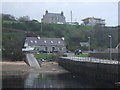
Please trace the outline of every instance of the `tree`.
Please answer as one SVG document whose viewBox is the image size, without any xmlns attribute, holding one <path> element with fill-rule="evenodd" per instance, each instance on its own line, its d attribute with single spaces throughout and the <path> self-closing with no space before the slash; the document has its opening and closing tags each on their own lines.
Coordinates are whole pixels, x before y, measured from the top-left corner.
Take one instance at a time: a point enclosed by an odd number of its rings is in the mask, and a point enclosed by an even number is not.
<svg viewBox="0 0 120 90">
<path fill-rule="evenodd" d="M 22 53 L 22 48 L 25 38 L 25 37 L 24 33 L 15 32 L 11 31 L 13 32 L 6 32 L 3 28 L 3 33 L 2 37 L 3 35 L 2 42 L 2 58 L 7 60 L 14 61 L 18 61 L 25 60 L 26 57 L 25 56 L 23 52 Z"/>
<path fill-rule="evenodd" d="M 28 16 L 21 16 L 23 17 L 19 17 L 18 20 L 18 21 L 25 22 L 26 21 L 30 21 L 30 17 Z"/>
<path fill-rule="evenodd" d="M 9 14 L 2 14 L 2 20 L 15 21 L 16 21 L 15 17 Z"/>
</svg>

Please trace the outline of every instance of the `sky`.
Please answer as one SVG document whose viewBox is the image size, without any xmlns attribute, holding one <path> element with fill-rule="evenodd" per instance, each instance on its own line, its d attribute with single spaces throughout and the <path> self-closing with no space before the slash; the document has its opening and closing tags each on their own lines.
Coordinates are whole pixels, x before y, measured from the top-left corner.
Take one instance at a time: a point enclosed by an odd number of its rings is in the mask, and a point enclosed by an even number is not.
<svg viewBox="0 0 120 90">
<path fill-rule="evenodd" d="M 70 11 L 72 11 L 72 17 L 73 15 L 72 21 L 76 21 L 80 23 L 81 25 L 82 21 L 81 20 L 88 17 L 93 17 L 105 19 L 106 25 L 107 26 L 117 26 L 118 24 L 118 2 L 102 2 L 98 1 L 86 2 L 78 2 L 74 0 L 75 1 L 69 2 L 61 2 L 57 0 L 57 1 L 50 2 L 46 1 L 47 2 L 42 2 L 34 1 L 36 2 L 31 1 L 27 2 L 19 2 L 13 1 L 15 2 L 11 2 L 5 1 L 7 2 L 2 2 L 2 11 L 0 13 L 10 14 L 18 18 L 21 16 L 28 16 L 32 19 L 37 19 L 35 20 L 41 21 L 41 19 L 45 13 L 46 10 L 51 13 L 61 13 L 62 10 L 64 13 L 65 18 L 66 16 L 66 21 L 69 22 L 71 20 Z"/>
</svg>

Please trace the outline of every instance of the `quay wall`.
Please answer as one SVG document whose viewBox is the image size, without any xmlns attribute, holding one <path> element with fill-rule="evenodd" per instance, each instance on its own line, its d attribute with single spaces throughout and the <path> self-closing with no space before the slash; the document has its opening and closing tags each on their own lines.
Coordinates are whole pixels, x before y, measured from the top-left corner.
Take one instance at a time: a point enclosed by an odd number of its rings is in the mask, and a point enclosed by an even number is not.
<svg viewBox="0 0 120 90">
<path fill-rule="evenodd" d="M 96 79 L 97 80 L 106 80 L 111 82 L 115 82 L 120 81 L 119 76 L 120 76 L 119 69 L 120 65 L 118 64 L 107 64 L 99 63 L 85 62 L 75 61 L 63 58 L 59 58 L 58 63 L 58 64 L 64 68 L 65 69 L 66 69 L 71 72 L 76 73 L 80 75 Z"/>
</svg>

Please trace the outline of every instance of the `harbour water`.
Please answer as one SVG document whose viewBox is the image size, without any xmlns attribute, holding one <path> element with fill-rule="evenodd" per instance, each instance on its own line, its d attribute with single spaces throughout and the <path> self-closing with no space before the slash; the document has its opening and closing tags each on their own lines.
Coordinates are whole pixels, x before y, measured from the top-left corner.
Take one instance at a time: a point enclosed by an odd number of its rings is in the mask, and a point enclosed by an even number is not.
<svg viewBox="0 0 120 90">
<path fill-rule="evenodd" d="M 86 78 L 86 76 L 82 76 L 77 74 L 70 73 L 56 74 L 48 74 L 32 73 L 27 73 L 23 75 L 17 75 L 3 76 L 2 79 L 2 88 L 115 88 L 115 84 L 111 82 L 107 82 L 100 80 L 96 80 L 93 78 Z"/>
</svg>

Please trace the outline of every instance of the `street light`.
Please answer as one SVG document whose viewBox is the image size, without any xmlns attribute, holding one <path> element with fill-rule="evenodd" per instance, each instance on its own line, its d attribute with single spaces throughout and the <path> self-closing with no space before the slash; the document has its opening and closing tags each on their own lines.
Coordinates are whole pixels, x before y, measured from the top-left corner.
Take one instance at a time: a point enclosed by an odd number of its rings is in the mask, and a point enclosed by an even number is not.
<svg viewBox="0 0 120 90">
<path fill-rule="evenodd" d="M 42 18 L 41 20 L 41 33 L 42 31 Z"/>
<path fill-rule="evenodd" d="M 90 37 L 88 37 L 89 41 L 88 40 L 89 44 L 88 51 L 90 54 Z"/>
<path fill-rule="evenodd" d="M 110 35 L 107 36 L 110 38 L 110 51 L 109 49 L 110 56 L 110 60 L 112 60 L 112 51 L 111 53 L 112 45 L 112 36 Z"/>
</svg>

